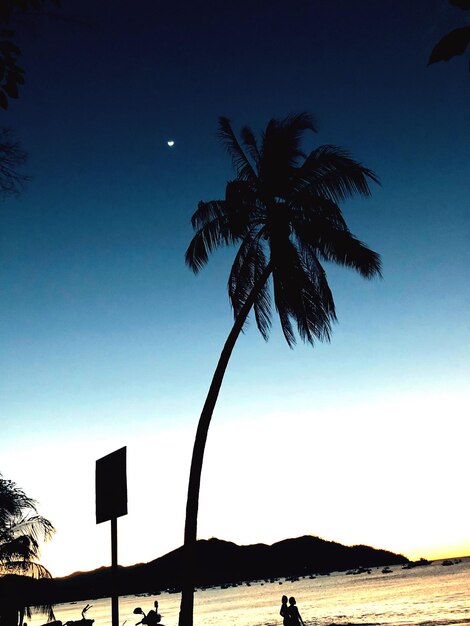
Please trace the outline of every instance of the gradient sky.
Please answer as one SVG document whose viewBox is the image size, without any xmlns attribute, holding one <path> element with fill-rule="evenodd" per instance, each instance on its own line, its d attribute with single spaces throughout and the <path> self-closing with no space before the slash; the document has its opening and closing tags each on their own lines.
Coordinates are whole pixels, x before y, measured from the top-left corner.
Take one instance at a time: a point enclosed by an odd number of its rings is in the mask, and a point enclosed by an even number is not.
<svg viewBox="0 0 470 626">
<path fill-rule="evenodd" d="M 226 285 L 233 250 L 216 254 L 197 278 L 184 266 L 184 252 L 191 237 L 190 217 L 199 201 L 222 197 L 232 166 L 216 138 L 217 118 L 225 114 L 238 130 L 244 123 L 261 132 L 268 119 L 306 110 L 315 116 L 321 132 L 308 138 L 307 149 L 320 144 L 340 144 L 381 178 L 370 199 L 349 201 L 342 207 L 352 232 L 383 256 L 383 280 L 365 282 L 349 270 L 327 267 L 339 317 L 331 343 L 288 348 L 275 321 L 269 344 L 264 342 L 252 323 L 235 347 L 210 430 L 202 481 L 198 535 L 254 544 L 309 534 L 349 544 L 364 543 L 419 559 L 470 554 L 468 486 L 468 432 L 470 328 L 468 283 L 470 218 L 470 80 L 464 58 L 426 68 L 429 52 L 441 35 L 464 22 L 465 14 L 442 0 L 295 0 L 271 2 L 187 2 L 63 0 L 61 14 L 75 17 L 71 22 L 37 18 L 20 26 L 26 84 L 8 112 L 1 112 L 3 126 L 13 127 L 30 155 L 26 171 L 34 178 L 20 198 L 5 201 L 0 208 L 0 471 L 39 501 L 41 513 L 53 520 L 58 532 L 42 553 L 42 562 L 57 576 L 110 563 L 109 524 L 94 525 L 94 461 L 125 444 L 128 448 L 129 515 L 119 520 L 119 559 L 122 565 L 151 560 L 181 545 L 190 454 L 197 421 L 221 347 L 232 323 Z"/>
</svg>

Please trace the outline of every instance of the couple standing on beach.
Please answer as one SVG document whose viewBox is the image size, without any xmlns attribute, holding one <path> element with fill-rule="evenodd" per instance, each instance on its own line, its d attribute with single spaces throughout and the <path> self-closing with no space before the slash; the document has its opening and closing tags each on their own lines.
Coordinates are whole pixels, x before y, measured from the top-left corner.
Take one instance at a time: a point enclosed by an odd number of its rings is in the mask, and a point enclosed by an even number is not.
<svg viewBox="0 0 470 626">
<path fill-rule="evenodd" d="M 288 600 L 287 596 L 283 595 L 281 601 L 281 605 L 280 614 L 283 618 L 283 626 L 305 626 L 304 622 L 296 605 L 296 601 L 294 597 L 289 597 L 289 605 L 287 604 Z"/>
</svg>

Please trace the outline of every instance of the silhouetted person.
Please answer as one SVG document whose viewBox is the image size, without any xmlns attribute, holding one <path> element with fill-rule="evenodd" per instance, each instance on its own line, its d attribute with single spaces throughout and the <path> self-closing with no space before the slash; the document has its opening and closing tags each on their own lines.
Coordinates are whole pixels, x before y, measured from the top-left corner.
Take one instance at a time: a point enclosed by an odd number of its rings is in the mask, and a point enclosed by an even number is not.
<svg viewBox="0 0 470 626">
<path fill-rule="evenodd" d="M 294 597 L 289 597 L 289 605 L 288 609 L 289 613 L 289 626 L 305 626 L 304 622 L 302 618 L 296 605 L 296 601 Z"/>
<path fill-rule="evenodd" d="M 286 626 L 290 626 L 290 622 L 289 617 L 290 619 L 289 607 L 287 603 L 288 599 L 286 595 L 283 595 L 281 601 L 280 615 L 283 617 L 283 625 Z"/>
</svg>

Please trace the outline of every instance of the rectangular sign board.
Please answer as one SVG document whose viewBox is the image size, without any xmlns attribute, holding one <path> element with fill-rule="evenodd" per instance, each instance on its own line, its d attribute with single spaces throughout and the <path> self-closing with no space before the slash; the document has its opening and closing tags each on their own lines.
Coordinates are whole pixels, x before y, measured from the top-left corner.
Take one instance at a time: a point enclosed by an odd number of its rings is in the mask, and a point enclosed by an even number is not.
<svg viewBox="0 0 470 626">
<path fill-rule="evenodd" d="M 96 461 L 95 488 L 96 486 L 96 523 L 98 524 L 127 514 L 127 488 L 126 465 L 126 447 L 124 447 Z"/>
</svg>

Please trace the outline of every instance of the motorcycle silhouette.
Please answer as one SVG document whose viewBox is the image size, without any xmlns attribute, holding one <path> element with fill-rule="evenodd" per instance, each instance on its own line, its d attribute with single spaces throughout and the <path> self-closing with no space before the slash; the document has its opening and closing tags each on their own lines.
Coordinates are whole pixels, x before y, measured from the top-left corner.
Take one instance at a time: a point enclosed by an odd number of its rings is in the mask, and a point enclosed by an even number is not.
<svg viewBox="0 0 470 626">
<path fill-rule="evenodd" d="M 43 625 L 44 626 L 90 626 L 94 623 L 94 619 L 86 618 L 85 616 L 86 612 L 90 609 L 92 605 L 87 604 L 82 611 L 82 618 L 79 620 L 70 620 L 64 623 L 60 620 L 56 620 Z"/>
<path fill-rule="evenodd" d="M 158 612 L 158 601 L 154 601 L 154 609 L 150 610 L 147 614 L 143 611 L 141 607 L 136 607 L 133 612 L 135 614 L 144 615 L 141 621 L 137 622 L 135 626 L 139 626 L 141 624 L 145 626 L 165 626 L 161 622 L 161 616 Z"/>
</svg>

